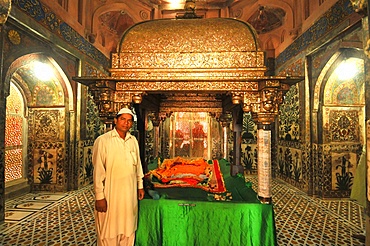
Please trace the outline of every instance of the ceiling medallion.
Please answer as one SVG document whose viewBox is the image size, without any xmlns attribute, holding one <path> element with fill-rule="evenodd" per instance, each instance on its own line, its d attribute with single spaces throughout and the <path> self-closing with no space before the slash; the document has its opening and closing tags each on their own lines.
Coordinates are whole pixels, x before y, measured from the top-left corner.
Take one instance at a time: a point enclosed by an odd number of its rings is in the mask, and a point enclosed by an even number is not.
<svg viewBox="0 0 370 246">
<path fill-rule="evenodd" d="M 0 24 L 4 24 L 7 20 L 9 16 L 11 8 L 11 0 L 0 0 Z"/>
<path fill-rule="evenodd" d="M 239 8 L 237 9 L 232 12 L 232 16 L 235 18 L 241 18 L 243 14 L 243 9 L 241 8 Z"/>
<path fill-rule="evenodd" d="M 13 43 L 15 45 L 19 45 L 21 40 L 20 36 L 18 32 L 14 30 L 9 30 L 8 35 L 8 37 L 11 43 Z"/>
<path fill-rule="evenodd" d="M 147 20 L 149 17 L 148 13 L 144 11 L 140 11 L 140 16 L 142 20 Z"/>
</svg>

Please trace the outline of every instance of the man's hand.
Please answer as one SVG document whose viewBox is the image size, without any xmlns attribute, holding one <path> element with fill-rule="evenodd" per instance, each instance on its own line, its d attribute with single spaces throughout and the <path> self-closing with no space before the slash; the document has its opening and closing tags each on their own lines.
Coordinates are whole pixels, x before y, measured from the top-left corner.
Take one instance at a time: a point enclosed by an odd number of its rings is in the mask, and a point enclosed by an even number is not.
<svg viewBox="0 0 370 246">
<path fill-rule="evenodd" d="M 138 199 L 141 200 L 144 198 L 145 193 L 144 189 L 138 189 Z"/>
<path fill-rule="evenodd" d="M 98 200 L 95 201 L 95 208 L 97 211 L 98 212 L 106 212 L 107 210 L 107 202 L 105 198 L 104 199 Z"/>
</svg>

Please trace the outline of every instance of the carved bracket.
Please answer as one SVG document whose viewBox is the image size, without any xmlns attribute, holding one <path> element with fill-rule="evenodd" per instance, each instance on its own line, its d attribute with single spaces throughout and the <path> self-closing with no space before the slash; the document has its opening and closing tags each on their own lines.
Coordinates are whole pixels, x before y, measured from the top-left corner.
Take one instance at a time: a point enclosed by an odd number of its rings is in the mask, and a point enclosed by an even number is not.
<svg viewBox="0 0 370 246">
<path fill-rule="evenodd" d="M 288 91 L 291 85 L 303 80 L 303 77 L 278 77 L 266 76 L 264 77 L 254 77 L 247 80 L 239 79 L 239 81 L 216 81 L 210 82 L 198 81 L 184 82 L 166 81 L 162 82 L 154 81 L 141 82 L 129 81 L 122 81 L 113 77 L 97 78 L 83 77 L 74 79 L 88 86 L 100 111 L 100 117 L 106 120 L 113 119 L 116 113 L 123 107 L 130 107 L 134 104 L 140 104 L 147 93 L 166 94 L 166 100 L 161 101 L 160 106 L 160 112 L 167 114 L 164 116 L 160 115 L 161 120 L 166 118 L 178 109 L 183 109 L 185 104 L 189 111 L 202 110 L 215 114 L 216 118 L 220 117 L 223 110 L 223 97 L 219 97 L 220 95 L 231 96 L 232 104 L 241 104 L 245 112 L 251 112 L 255 121 L 262 124 L 269 124 L 273 122 L 278 113 L 278 109 L 283 100 L 283 94 Z M 198 94 L 198 90 L 206 93 Z M 171 96 L 174 99 L 169 103 Z"/>
<path fill-rule="evenodd" d="M 350 0 L 350 1 L 355 12 L 366 15 L 366 11 L 368 3 L 368 1 L 366 0 Z"/>
<path fill-rule="evenodd" d="M 111 84 L 106 82 L 102 81 L 103 82 L 90 85 L 89 88 L 93 96 L 94 100 L 98 107 L 100 117 L 104 119 L 113 119 L 118 111 L 122 108 L 131 108 L 132 104 L 138 104 L 142 102 L 142 98 L 145 94 L 145 92 L 138 92 L 132 91 L 126 92 L 120 91 L 116 91 Z"/>
<path fill-rule="evenodd" d="M 153 124 L 154 127 L 158 127 L 160 125 L 161 119 L 158 112 L 150 112 L 148 115 L 148 116 L 151 120 Z"/>
<path fill-rule="evenodd" d="M 226 113 L 222 113 L 218 119 L 218 120 L 221 124 L 222 127 L 229 127 L 230 124 L 232 120 L 232 116 L 231 112 L 224 112 Z"/>
<path fill-rule="evenodd" d="M 270 80 L 272 81 L 262 81 L 259 86 L 260 90 L 258 91 L 248 91 L 242 92 L 232 93 L 232 101 L 236 104 L 242 102 L 243 112 L 251 112 L 253 119 L 257 122 L 261 124 L 269 124 L 273 123 L 275 119 L 278 114 L 279 106 L 283 101 L 283 94 L 289 89 L 289 85 L 283 84 L 278 81 Z M 239 99 L 242 95 L 242 100 Z"/>
</svg>

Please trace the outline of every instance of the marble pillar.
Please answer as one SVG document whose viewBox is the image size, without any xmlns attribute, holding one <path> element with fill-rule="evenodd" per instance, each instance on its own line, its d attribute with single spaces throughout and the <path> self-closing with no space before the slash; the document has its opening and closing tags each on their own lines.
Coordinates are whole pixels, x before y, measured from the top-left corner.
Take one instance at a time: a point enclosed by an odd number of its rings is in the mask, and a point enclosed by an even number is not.
<svg viewBox="0 0 370 246">
<path fill-rule="evenodd" d="M 228 159 L 228 133 L 227 135 L 228 131 L 227 126 L 223 126 L 222 129 L 223 133 L 222 144 L 222 158 L 226 160 Z"/>
<path fill-rule="evenodd" d="M 271 125 L 262 124 L 258 124 L 257 140 L 258 156 L 258 196 L 259 200 L 263 203 L 271 203 L 272 198 L 271 187 L 271 181 L 272 177 L 271 170 Z"/>
</svg>

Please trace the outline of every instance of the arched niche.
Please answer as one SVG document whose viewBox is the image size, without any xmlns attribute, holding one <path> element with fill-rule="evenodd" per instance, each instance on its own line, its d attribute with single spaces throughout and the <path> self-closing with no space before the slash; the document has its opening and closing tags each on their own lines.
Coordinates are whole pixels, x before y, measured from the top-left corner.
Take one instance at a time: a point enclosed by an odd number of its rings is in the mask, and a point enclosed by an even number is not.
<svg viewBox="0 0 370 246">
<path fill-rule="evenodd" d="M 15 84 L 22 94 L 24 99 L 24 116 L 28 126 L 22 130 L 24 135 L 23 160 L 23 164 L 27 170 L 27 178 L 31 190 L 54 190 L 65 191 L 67 188 L 66 180 L 71 180 L 66 177 L 70 168 L 70 158 L 68 149 L 70 145 L 70 136 L 74 132 L 69 127 L 74 120 L 74 96 L 71 85 L 65 73 L 54 59 L 46 54 L 42 53 L 33 53 L 19 57 L 12 62 L 6 74 L 6 84 Z"/>
<path fill-rule="evenodd" d="M 329 60 L 323 68 L 314 89 L 312 122 L 317 122 L 312 125 L 313 133 L 313 140 L 314 144 L 320 147 L 316 159 L 326 160 L 324 162 L 314 163 L 314 177 L 321 177 L 325 182 L 319 181 L 324 185 L 320 189 L 316 187 L 316 192 L 323 197 L 328 197 L 339 196 L 338 191 L 348 196 L 352 186 L 356 168 L 359 159 L 365 142 L 365 93 L 364 89 L 365 85 L 364 61 L 362 52 L 356 49 L 339 49 Z"/>
</svg>

